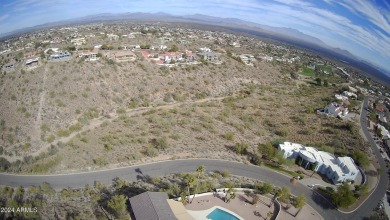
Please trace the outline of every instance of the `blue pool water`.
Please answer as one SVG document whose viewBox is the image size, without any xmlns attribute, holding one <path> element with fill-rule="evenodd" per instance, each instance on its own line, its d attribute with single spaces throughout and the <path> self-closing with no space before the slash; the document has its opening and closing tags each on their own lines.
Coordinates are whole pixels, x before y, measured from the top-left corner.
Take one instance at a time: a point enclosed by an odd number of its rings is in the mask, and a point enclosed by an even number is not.
<svg viewBox="0 0 390 220">
<path fill-rule="evenodd" d="M 239 220 L 238 218 L 234 216 L 229 213 L 222 210 L 218 208 L 216 208 L 208 215 L 207 216 L 208 219 L 213 220 Z"/>
</svg>

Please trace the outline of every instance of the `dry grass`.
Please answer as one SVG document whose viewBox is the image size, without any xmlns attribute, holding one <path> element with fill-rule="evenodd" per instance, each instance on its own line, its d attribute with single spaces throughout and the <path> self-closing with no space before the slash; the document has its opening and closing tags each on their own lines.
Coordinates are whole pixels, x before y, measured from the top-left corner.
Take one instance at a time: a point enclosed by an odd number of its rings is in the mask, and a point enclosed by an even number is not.
<svg viewBox="0 0 390 220">
<path fill-rule="evenodd" d="M 3 136 L 0 141 L 6 157 L 35 155 L 52 144 L 59 146 L 58 159 L 55 155 L 48 159 L 56 162 L 56 168 L 49 171 L 98 167 L 116 164 L 129 164 L 167 158 L 192 157 L 209 157 L 243 161 L 243 157 L 232 153 L 231 148 L 236 143 L 247 143 L 250 151 L 254 151 L 257 144 L 276 139 L 281 139 L 313 145 L 331 145 L 338 140 L 348 148 L 362 147 L 362 142 L 356 134 L 345 129 L 344 122 L 311 113 L 314 109 L 322 107 L 326 104 L 325 97 L 331 97 L 337 88 L 315 86 L 306 80 L 294 81 L 282 74 L 278 67 L 260 62 L 254 67 L 245 66 L 223 55 L 225 63 L 221 65 L 204 65 L 184 67 L 177 67 L 168 71 L 145 61 L 137 61 L 133 63 L 109 64 L 103 59 L 96 63 L 80 62 L 73 60 L 66 63 L 47 63 L 34 70 L 34 74 L 18 71 L 3 78 L 4 90 L 0 95 L 0 101 L 5 104 L 0 106 L 0 118 L 5 121 Z M 37 162 L 21 169 L 27 171 L 42 162 Z"/>
</svg>

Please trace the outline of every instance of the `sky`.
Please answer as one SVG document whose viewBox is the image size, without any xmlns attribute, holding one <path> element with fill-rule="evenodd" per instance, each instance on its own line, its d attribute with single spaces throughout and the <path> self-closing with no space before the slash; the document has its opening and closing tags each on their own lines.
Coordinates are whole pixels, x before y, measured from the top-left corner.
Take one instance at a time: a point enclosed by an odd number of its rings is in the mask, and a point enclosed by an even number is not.
<svg viewBox="0 0 390 220">
<path fill-rule="evenodd" d="M 159 0 L 155 1 L 151 0 L 0 0 L 0 35 L 18 29 L 56 21 L 103 13 L 144 12 L 163 12 L 175 15 L 203 14 L 225 18 L 236 18 L 261 24 L 278 27 L 286 27 L 295 29 L 321 40 L 330 46 L 347 50 L 357 57 L 365 60 L 385 70 L 390 74 L 390 0 L 384 0 L 250 0 Z"/>
</svg>

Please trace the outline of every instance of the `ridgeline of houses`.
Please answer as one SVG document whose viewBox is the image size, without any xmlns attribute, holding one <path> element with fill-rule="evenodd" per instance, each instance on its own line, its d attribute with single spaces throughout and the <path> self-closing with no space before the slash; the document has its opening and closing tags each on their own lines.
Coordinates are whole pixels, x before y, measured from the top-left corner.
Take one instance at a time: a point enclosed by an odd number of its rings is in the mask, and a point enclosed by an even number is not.
<svg viewBox="0 0 390 220">
<path fill-rule="evenodd" d="M 236 57 L 232 57 L 249 66 L 255 66 L 256 62 L 267 62 L 300 65 L 310 60 L 307 68 L 327 74 L 336 70 L 349 79 L 356 76 L 356 71 L 337 62 L 325 59 L 282 43 L 270 43 L 256 38 L 232 34 L 220 31 L 211 31 L 188 28 L 183 28 L 166 24 L 144 24 L 119 22 L 107 24 L 100 23 L 76 25 L 71 27 L 54 28 L 32 32 L 8 39 L 0 43 L 0 64 L 3 72 L 9 72 L 23 63 L 26 69 L 36 68 L 43 60 L 52 61 L 64 61 L 68 59 L 78 58 L 88 61 L 96 61 L 102 58 L 112 59 L 118 62 L 131 61 L 138 58 L 145 59 L 158 65 L 173 66 L 183 64 L 197 64 L 206 62 L 220 65 L 223 61 L 220 52 L 231 50 L 237 53 Z M 367 78 L 356 77 L 356 83 L 370 85 L 372 89 L 355 86 L 365 93 L 381 95 L 383 86 L 379 86 Z M 49 47 L 62 48 L 54 54 L 42 54 Z M 180 45 L 181 50 L 167 50 L 174 44 Z M 256 54 L 246 54 L 246 49 L 260 51 Z M 118 50 L 107 55 L 103 55 L 105 50 Z M 112 48 L 101 48 L 102 44 L 112 44 Z M 390 92 L 386 91 L 383 95 L 390 97 Z M 100 46 L 97 51 L 92 45 Z M 213 50 L 207 48 L 213 46 Z M 133 51 L 134 55 L 129 52 Z"/>
</svg>

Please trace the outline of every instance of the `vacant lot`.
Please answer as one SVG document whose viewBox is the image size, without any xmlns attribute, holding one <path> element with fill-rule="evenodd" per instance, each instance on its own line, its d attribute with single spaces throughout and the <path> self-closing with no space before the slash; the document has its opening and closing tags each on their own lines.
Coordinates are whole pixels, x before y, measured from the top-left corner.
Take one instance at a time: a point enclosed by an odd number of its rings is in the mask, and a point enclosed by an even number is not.
<svg viewBox="0 0 390 220">
<path fill-rule="evenodd" d="M 309 80 L 292 80 L 286 72 L 277 65 L 257 62 L 255 67 L 246 66 L 222 53 L 223 65 L 200 65 L 180 66 L 170 69 L 139 60 L 135 62 L 116 64 L 103 59 L 95 63 L 83 62 L 76 59 L 61 63 L 45 63 L 32 71 L 17 70 L 4 76 L 1 80 L 3 91 L 0 95 L 0 118 L 2 122 L 1 154 L 11 161 L 20 160 L 24 162 L 13 167 L 11 171 L 35 172 L 40 173 L 70 170 L 93 169 L 101 167 L 140 163 L 155 160 L 194 157 L 218 158 L 243 161 L 248 159 L 232 152 L 232 147 L 237 143 L 247 144 L 249 151 L 255 152 L 258 144 L 278 139 L 298 142 L 322 148 L 332 146 L 339 152 L 346 153 L 348 149 L 363 148 L 363 144 L 353 124 L 315 114 L 315 110 L 325 106 L 344 81 L 336 75 L 329 79 L 329 87 L 319 86 Z"/>
</svg>

